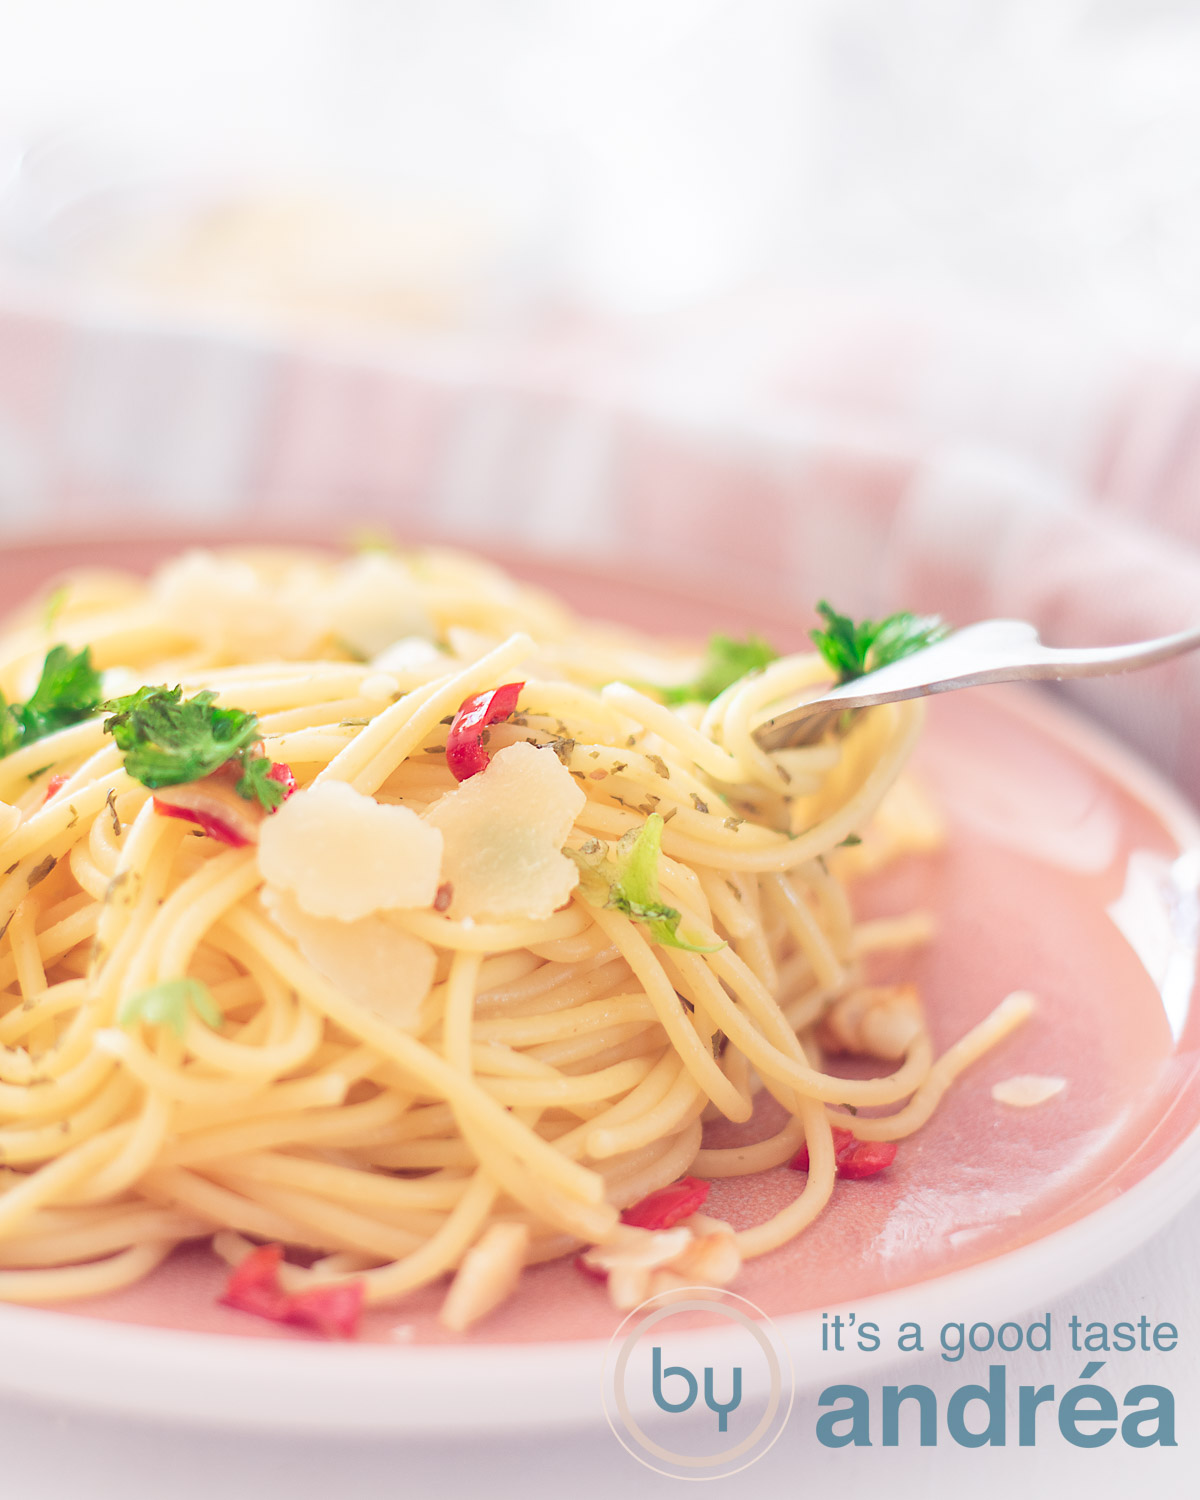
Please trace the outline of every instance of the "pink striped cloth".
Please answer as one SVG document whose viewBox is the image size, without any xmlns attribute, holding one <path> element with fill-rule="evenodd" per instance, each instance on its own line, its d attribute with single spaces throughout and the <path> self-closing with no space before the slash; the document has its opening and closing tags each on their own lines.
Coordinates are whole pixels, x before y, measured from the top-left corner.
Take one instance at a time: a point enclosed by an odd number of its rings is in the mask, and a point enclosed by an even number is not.
<svg viewBox="0 0 1200 1500">
<path fill-rule="evenodd" d="M 937 611 L 958 622 L 999 614 L 1029 618 L 1056 644 L 1100 644 L 1165 633 L 1200 620 L 1200 379 L 1195 369 L 1124 352 L 1071 332 L 961 309 L 907 308 L 791 294 L 760 297 L 652 329 L 545 328 L 517 337 L 332 347 L 137 317 L 121 309 L 40 304 L 0 283 L 0 538 L 57 530 L 194 529 L 238 522 L 309 528 L 337 518 L 547 551 L 660 557 L 780 599 L 828 597 L 857 614 L 906 607 Z M 1139 675 L 1067 689 L 1200 799 L 1200 659 L 1189 659 Z"/>
</svg>

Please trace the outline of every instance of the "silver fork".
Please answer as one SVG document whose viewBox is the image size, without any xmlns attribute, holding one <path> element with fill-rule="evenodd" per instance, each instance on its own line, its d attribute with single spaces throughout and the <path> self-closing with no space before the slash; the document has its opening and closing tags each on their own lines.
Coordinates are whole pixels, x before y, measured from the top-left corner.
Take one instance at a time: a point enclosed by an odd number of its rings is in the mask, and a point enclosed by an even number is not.
<svg viewBox="0 0 1200 1500">
<path fill-rule="evenodd" d="M 1035 626 L 1018 620 L 994 620 L 975 623 L 907 657 L 834 688 L 820 696 L 779 711 L 754 732 L 760 747 L 769 751 L 815 743 L 842 712 L 968 687 L 1018 680 L 1054 679 L 1113 674 L 1154 665 L 1200 647 L 1200 627 L 1157 639 L 1123 646 L 1080 649 L 1052 648 L 1041 643 Z"/>
</svg>

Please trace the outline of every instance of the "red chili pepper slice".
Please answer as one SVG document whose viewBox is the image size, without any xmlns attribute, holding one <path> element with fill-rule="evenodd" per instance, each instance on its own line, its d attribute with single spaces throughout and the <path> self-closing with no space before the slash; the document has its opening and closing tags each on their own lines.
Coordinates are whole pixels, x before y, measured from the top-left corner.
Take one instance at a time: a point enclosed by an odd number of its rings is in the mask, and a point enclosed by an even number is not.
<svg viewBox="0 0 1200 1500">
<path fill-rule="evenodd" d="M 297 789 L 296 779 L 289 765 L 282 762 L 272 762 L 267 778 L 280 784 L 283 788 L 283 800 L 286 801 Z"/>
<path fill-rule="evenodd" d="M 362 1281 L 310 1288 L 289 1295 L 279 1282 L 279 1268 L 283 1258 L 283 1246 L 277 1243 L 259 1246 L 234 1269 L 219 1300 L 223 1305 L 279 1323 L 306 1328 L 329 1338 L 352 1338 L 356 1335 L 365 1289 Z"/>
<path fill-rule="evenodd" d="M 351 1339 L 356 1336 L 365 1292 L 365 1283 L 359 1280 L 342 1284 L 308 1288 L 290 1296 L 285 1321 L 289 1324 L 310 1329 L 327 1338 Z"/>
<path fill-rule="evenodd" d="M 654 1192 L 621 1213 L 623 1223 L 651 1230 L 668 1229 L 698 1210 L 707 1199 L 710 1189 L 710 1182 L 689 1176 Z"/>
<path fill-rule="evenodd" d="M 872 1176 L 891 1165 L 897 1154 L 897 1143 L 889 1141 L 862 1141 L 838 1157 L 837 1176 L 849 1180 L 858 1180 Z"/>
<path fill-rule="evenodd" d="M 833 1139 L 837 1176 L 846 1180 L 860 1180 L 874 1175 L 891 1165 L 897 1153 L 895 1142 L 879 1141 L 860 1141 L 848 1130 L 833 1126 Z M 789 1164 L 792 1170 L 810 1171 L 808 1145 L 804 1144 Z"/>
<path fill-rule="evenodd" d="M 156 813 L 162 816 L 174 818 L 193 823 L 209 836 L 232 847 L 247 847 L 252 841 L 230 823 L 220 817 L 201 809 L 174 805 L 155 795 L 153 800 Z"/>
<path fill-rule="evenodd" d="M 229 761 L 215 772 L 196 781 L 159 789 L 153 798 L 155 811 L 163 816 L 172 817 L 193 823 L 209 836 L 232 847 L 245 847 L 257 840 L 259 827 L 267 810 L 236 793 L 236 785 L 242 770 L 236 761 Z M 272 762 L 267 776 L 282 786 L 285 800 L 296 790 L 296 782 L 289 766 L 281 762 Z"/>
<path fill-rule="evenodd" d="M 284 1321 L 288 1299 L 279 1281 L 279 1267 L 283 1258 L 283 1245 L 276 1243 L 259 1246 L 232 1271 L 224 1291 L 218 1300 L 224 1305 L 275 1321 Z"/>
<path fill-rule="evenodd" d="M 462 782 L 485 769 L 491 759 L 481 741 L 485 728 L 506 718 L 515 710 L 524 682 L 512 682 L 483 693 L 474 695 L 463 701 L 450 726 L 446 746 L 447 765 L 457 780 Z"/>
<path fill-rule="evenodd" d="M 43 801 L 48 802 L 65 784 L 69 778 L 67 773 L 57 773 L 47 782 L 45 794 Z"/>
</svg>

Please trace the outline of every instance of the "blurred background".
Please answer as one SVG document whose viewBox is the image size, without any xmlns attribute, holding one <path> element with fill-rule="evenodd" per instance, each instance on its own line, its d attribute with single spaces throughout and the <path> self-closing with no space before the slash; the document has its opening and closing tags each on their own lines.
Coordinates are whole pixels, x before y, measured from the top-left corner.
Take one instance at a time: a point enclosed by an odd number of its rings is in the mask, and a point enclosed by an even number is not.
<svg viewBox="0 0 1200 1500">
<path fill-rule="evenodd" d="M 315 532 L 376 520 L 398 531 L 670 568 L 791 601 L 828 593 L 851 610 L 915 607 L 1028 616 L 1062 642 L 1133 638 L 1193 622 L 1200 583 L 1200 7 L 1190 0 L 379 0 L 210 0 L 203 6 L 131 0 L 0 0 L 0 538 L 133 530 Z M 1081 696 L 1196 791 L 1184 701 L 1200 701 L 1200 674 L 1188 663 Z"/>
</svg>

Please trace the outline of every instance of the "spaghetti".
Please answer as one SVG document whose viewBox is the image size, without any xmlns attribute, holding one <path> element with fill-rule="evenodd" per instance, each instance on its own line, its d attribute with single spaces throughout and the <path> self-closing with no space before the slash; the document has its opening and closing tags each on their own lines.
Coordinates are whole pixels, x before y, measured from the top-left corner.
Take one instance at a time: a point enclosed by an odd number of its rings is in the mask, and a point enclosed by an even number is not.
<svg viewBox="0 0 1200 1500">
<path fill-rule="evenodd" d="M 369 552 L 349 560 L 277 551 L 181 557 L 148 580 L 84 572 L 0 637 L 0 681 L 10 701 L 26 702 L 51 647 L 88 648 L 110 707 L 14 744 L 0 766 L 0 1263 L 0 1300 L 39 1303 L 98 1295 L 146 1276 L 179 1242 L 205 1237 L 234 1266 L 241 1305 L 316 1327 L 306 1295 L 349 1285 L 369 1304 L 387 1302 L 451 1274 L 444 1321 L 465 1328 L 510 1292 L 522 1268 L 576 1250 L 621 1306 L 676 1283 L 730 1281 L 742 1261 L 788 1242 L 821 1213 L 854 1152 L 919 1129 L 956 1076 L 1028 1015 L 1030 998 L 1014 995 L 936 1061 L 915 990 L 865 986 L 863 955 L 928 937 L 923 915 L 854 924 L 838 875 L 934 841 L 937 828 L 901 773 L 922 721 L 915 702 L 872 710 L 816 746 L 765 754 L 753 735 L 774 704 L 828 679 L 817 654 L 773 659 L 702 700 L 679 688 L 696 675 L 695 656 L 577 621 L 556 603 L 459 554 Z M 142 714 L 194 702 L 247 743 L 225 762 L 221 727 L 203 776 L 157 785 L 131 753 Z M 699 1212 L 704 1180 L 769 1169 L 804 1154 L 795 1200 L 768 1221 L 737 1231 Z M 703 1119 L 749 1120 L 760 1088 L 784 1106 L 787 1123 L 771 1138 L 732 1150 L 702 1145 Z M 824 1055 L 841 1050 L 886 1060 L 889 1074 L 850 1080 L 825 1070 Z M 262 1243 L 288 1246 L 306 1264 L 263 1260 Z M 154 684 L 180 685 L 178 696 L 145 697 Z"/>
</svg>

